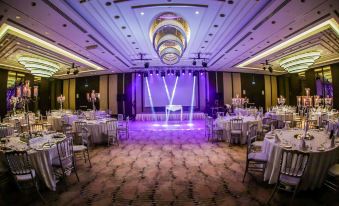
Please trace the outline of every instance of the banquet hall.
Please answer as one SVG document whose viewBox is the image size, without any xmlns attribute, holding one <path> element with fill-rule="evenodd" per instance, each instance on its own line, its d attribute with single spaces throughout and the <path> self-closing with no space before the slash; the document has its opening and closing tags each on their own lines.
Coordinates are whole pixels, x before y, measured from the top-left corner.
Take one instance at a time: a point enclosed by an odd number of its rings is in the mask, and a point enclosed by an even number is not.
<svg viewBox="0 0 339 206">
<path fill-rule="evenodd" d="M 339 1 L 331 0 L 0 0 L 0 205 L 112 205 L 116 206 L 167 205 L 183 206 L 196 205 L 205 206 L 254 205 L 339 205 Z"/>
</svg>

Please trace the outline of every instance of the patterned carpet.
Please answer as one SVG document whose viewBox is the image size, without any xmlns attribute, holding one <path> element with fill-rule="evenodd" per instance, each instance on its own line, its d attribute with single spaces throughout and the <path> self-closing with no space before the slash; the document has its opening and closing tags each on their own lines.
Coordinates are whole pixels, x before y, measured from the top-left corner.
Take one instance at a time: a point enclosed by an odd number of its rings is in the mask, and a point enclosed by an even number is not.
<svg viewBox="0 0 339 206">
<path fill-rule="evenodd" d="M 274 186 L 261 181 L 261 176 L 255 177 L 248 175 L 244 183 L 241 182 L 244 170 L 246 150 L 244 146 L 234 146 L 230 147 L 225 143 L 210 143 L 206 141 L 203 130 L 178 130 L 156 131 L 138 129 L 130 131 L 130 139 L 122 141 L 119 147 L 113 147 L 99 146 L 92 149 L 91 153 L 92 169 L 87 166 L 82 160 L 78 161 L 78 171 L 80 179 L 79 184 L 73 174 L 67 179 L 68 186 L 61 182 L 57 186 L 57 192 L 52 192 L 44 189 L 42 193 L 49 205 L 156 205 L 265 205 Z M 339 202 L 338 195 L 324 189 L 311 192 L 299 192 L 292 205 L 334 205 Z M 20 194 L 14 188 L 12 191 L 2 192 L 3 202 L 7 205 L 42 205 L 38 197 L 33 195 L 19 195 L 24 198 L 15 198 Z M 291 193 L 279 192 L 270 204 L 275 205 L 291 205 L 290 201 Z"/>
</svg>

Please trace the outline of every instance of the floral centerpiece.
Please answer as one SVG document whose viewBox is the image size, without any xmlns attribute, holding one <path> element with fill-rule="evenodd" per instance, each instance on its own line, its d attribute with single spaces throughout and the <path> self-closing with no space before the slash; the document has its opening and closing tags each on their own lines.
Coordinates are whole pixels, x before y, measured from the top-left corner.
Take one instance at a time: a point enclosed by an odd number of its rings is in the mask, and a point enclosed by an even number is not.
<svg viewBox="0 0 339 206">
<path fill-rule="evenodd" d="M 63 103 L 65 100 L 65 95 L 64 97 L 61 93 L 61 95 L 57 97 L 57 101 L 60 105 L 60 109 L 61 111 L 63 107 Z"/>
<path fill-rule="evenodd" d="M 19 98 L 14 96 L 12 96 L 10 100 L 10 104 L 12 105 L 13 109 L 13 115 L 17 114 L 16 113 L 16 107 L 19 102 Z"/>
</svg>

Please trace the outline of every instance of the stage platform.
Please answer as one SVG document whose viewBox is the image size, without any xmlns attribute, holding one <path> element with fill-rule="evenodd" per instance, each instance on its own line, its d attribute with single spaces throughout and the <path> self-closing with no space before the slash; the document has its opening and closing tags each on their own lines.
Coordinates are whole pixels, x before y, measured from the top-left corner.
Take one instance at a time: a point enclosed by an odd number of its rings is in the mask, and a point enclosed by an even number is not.
<svg viewBox="0 0 339 206">
<path fill-rule="evenodd" d="M 166 121 L 166 113 L 153 113 L 155 114 L 149 113 L 142 113 L 136 115 L 136 120 L 141 121 Z M 175 121 L 180 121 L 181 119 L 181 114 L 179 113 L 170 113 L 168 119 L 170 121 L 174 120 Z M 193 112 L 192 120 L 203 120 L 204 118 L 204 113 L 200 112 L 195 112 L 194 114 Z M 185 121 L 189 120 L 190 116 L 190 113 L 183 113 L 182 116 L 182 120 Z"/>
</svg>

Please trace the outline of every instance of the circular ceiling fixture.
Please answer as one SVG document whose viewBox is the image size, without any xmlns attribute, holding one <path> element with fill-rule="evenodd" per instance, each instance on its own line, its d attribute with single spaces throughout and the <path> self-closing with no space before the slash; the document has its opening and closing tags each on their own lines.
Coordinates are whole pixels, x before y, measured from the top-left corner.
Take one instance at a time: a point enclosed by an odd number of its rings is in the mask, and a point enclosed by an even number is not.
<svg viewBox="0 0 339 206">
<path fill-rule="evenodd" d="M 315 60 L 317 60 L 320 56 L 320 52 L 318 51 L 311 51 L 313 52 L 309 52 L 300 54 L 283 59 L 279 62 L 280 66 L 290 73 L 296 73 L 306 71 L 309 67 L 310 66 L 314 64 Z"/>
<path fill-rule="evenodd" d="M 169 65 L 173 65 L 179 62 L 187 46 L 187 44 L 190 38 L 190 29 L 187 23 L 183 18 L 176 14 L 171 12 L 166 12 L 157 16 L 154 20 L 151 26 L 150 31 L 150 38 L 153 44 L 154 49 L 163 63 Z"/>
<path fill-rule="evenodd" d="M 23 65 L 24 65 L 25 69 L 30 70 L 33 75 L 43 77 L 50 77 L 56 72 L 60 69 L 59 65 L 55 64 L 55 63 L 38 58 L 34 57 L 25 56 L 21 56 L 20 58 L 19 56 L 18 62 Z"/>
</svg>

